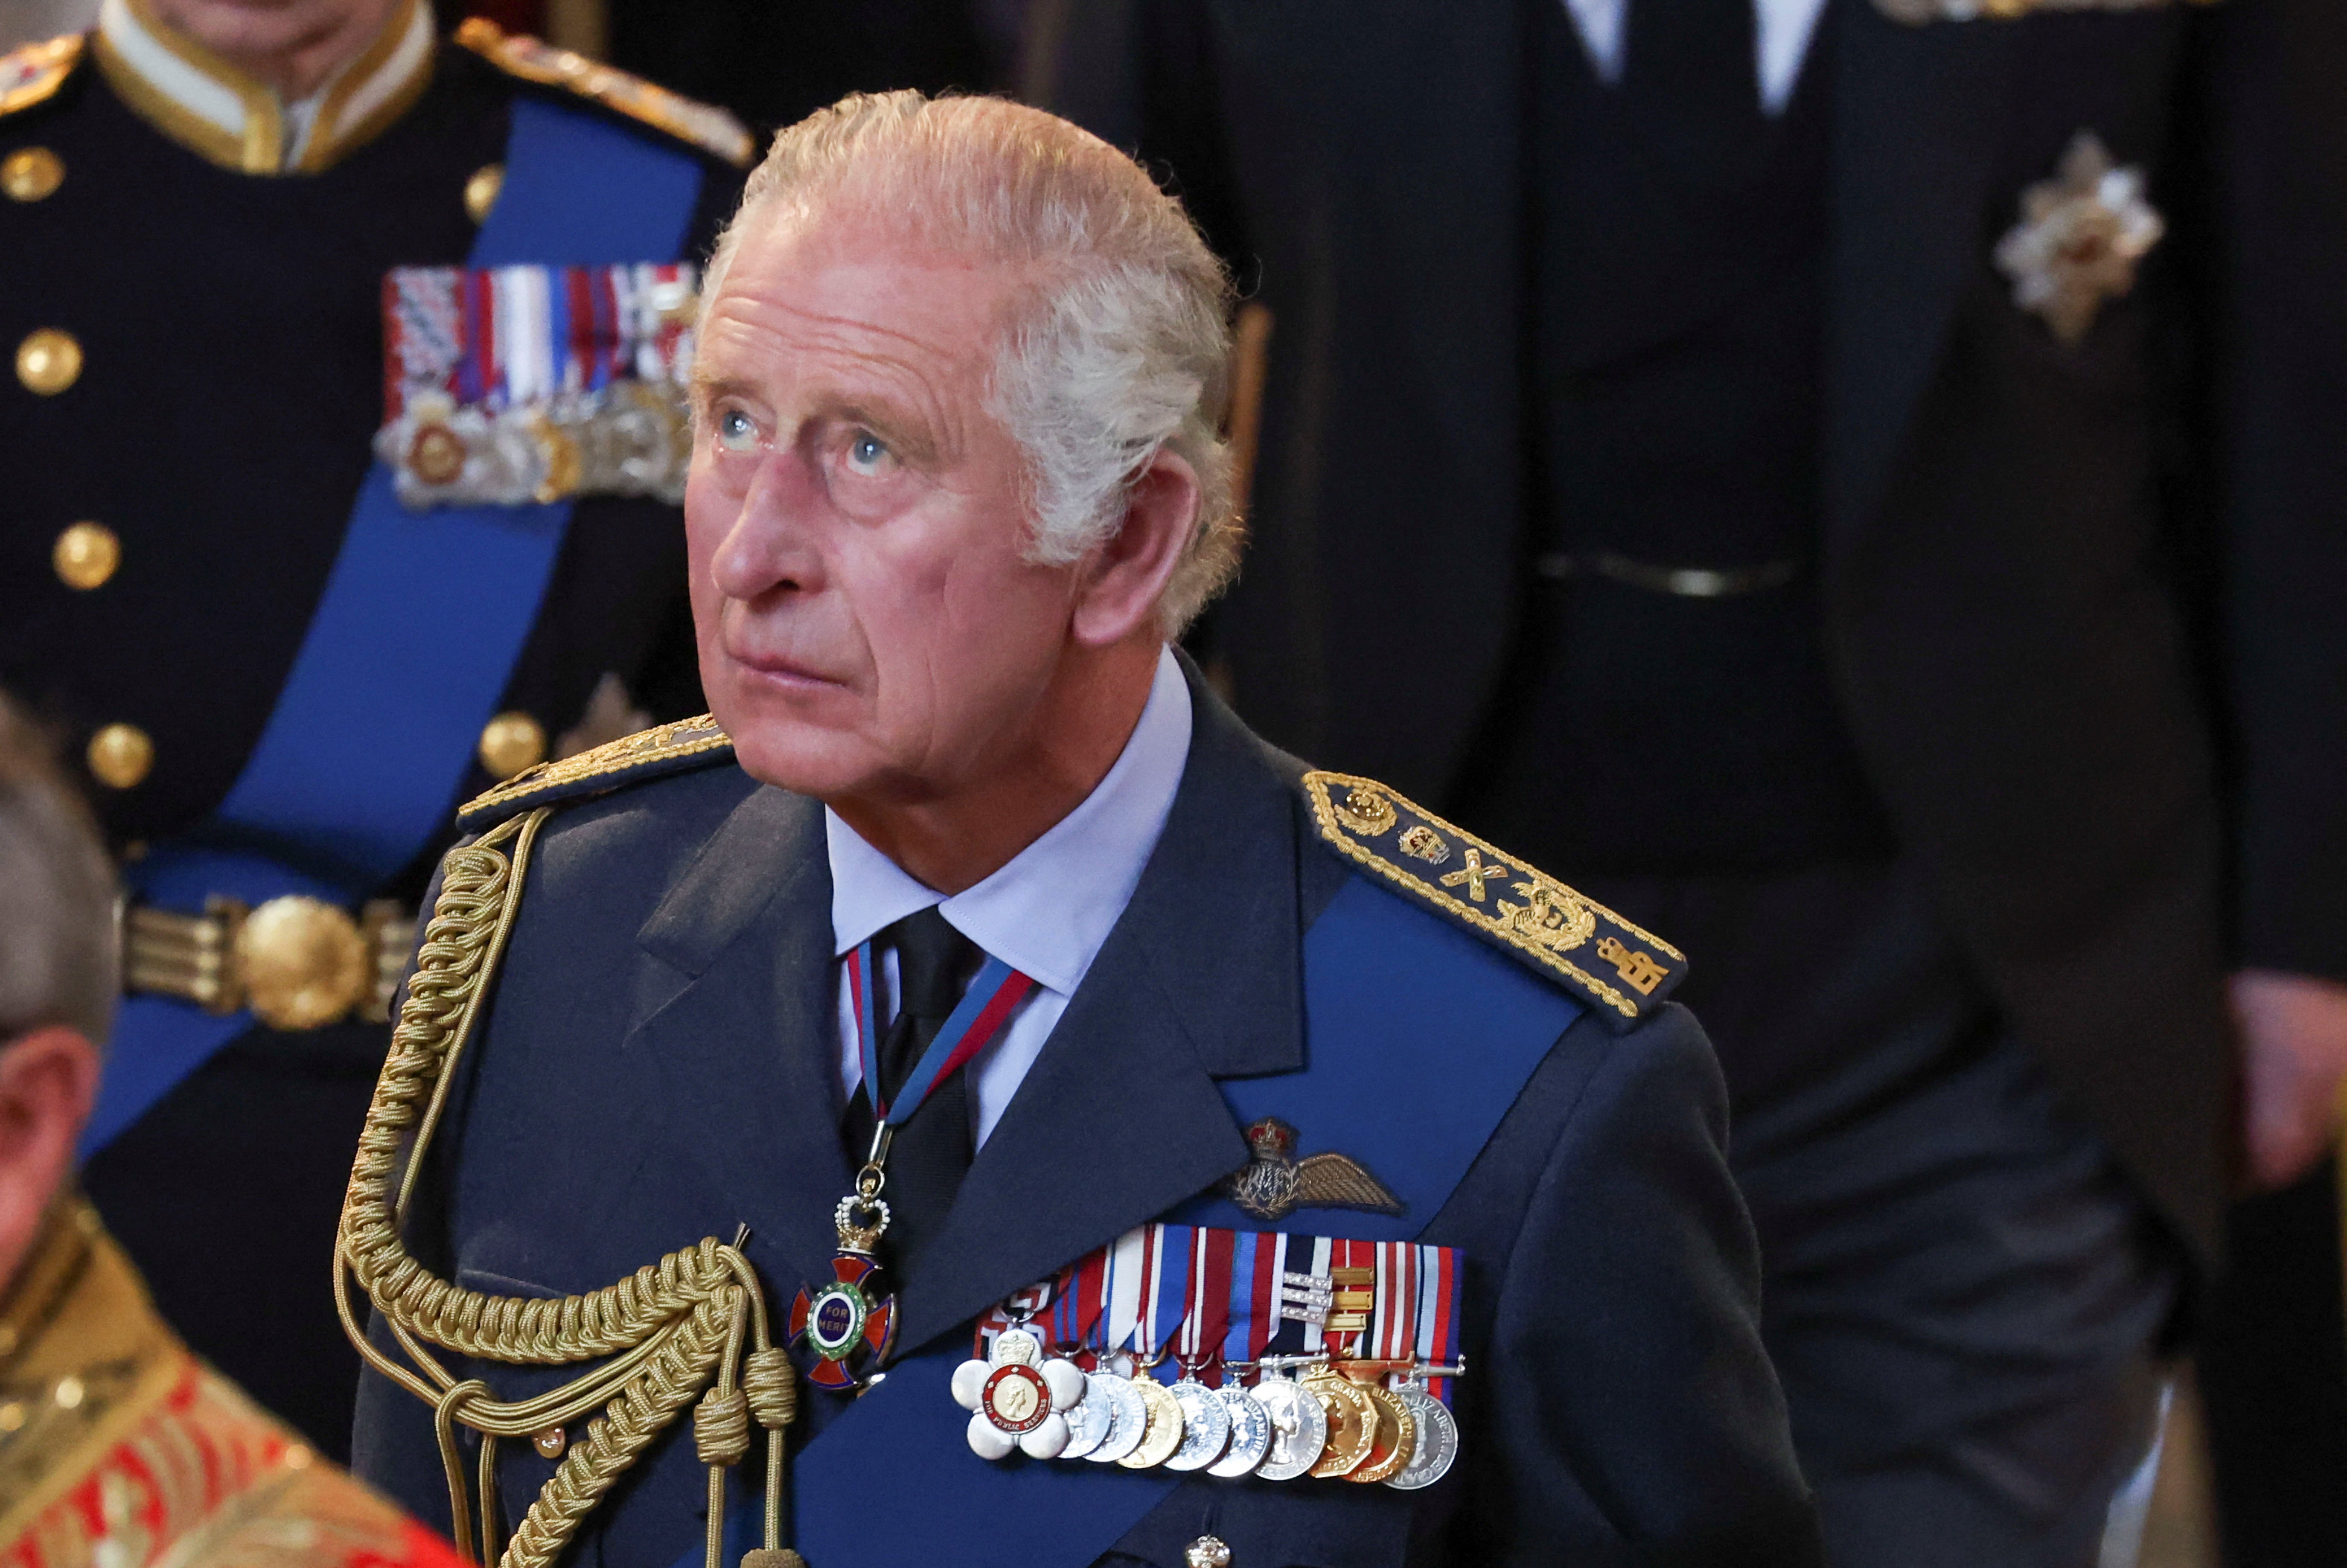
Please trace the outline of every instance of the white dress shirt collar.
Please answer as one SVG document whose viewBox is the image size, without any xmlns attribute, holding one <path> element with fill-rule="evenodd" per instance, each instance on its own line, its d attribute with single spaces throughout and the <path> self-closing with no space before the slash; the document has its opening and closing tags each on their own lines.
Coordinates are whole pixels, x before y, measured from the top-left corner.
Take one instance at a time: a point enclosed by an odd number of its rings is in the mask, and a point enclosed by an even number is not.
<svg viewBox="0 0 2347 1568">
<path fill-rule="evenodd" d="M 1170 650 L 1162 651 L 1148 702 L 1125 747 L 1107 774 L 1076 808 L 983 882 L 948 898 L 907 874 L 826 808 L 825 820 L 836 957 L 907 916 L 936 904 L 948 922 L 982 948 L 1063 998 L 1072 995 L 1126 906 L 1162 831 L 1184 770 L 1192 730 L 1192 700 L 1178 661 Z"/>
<path fill-rule="evenodd" d="M 1826 0 L 1755 0 L 1757 67 L 1763 107 L 1771 114 L 1780 113 L 1789 101 Z M 1618 82 L 1624 67 L 1625 17 L 1630 0 L 1562 0 L 1602 80 Z"/>
</svg>

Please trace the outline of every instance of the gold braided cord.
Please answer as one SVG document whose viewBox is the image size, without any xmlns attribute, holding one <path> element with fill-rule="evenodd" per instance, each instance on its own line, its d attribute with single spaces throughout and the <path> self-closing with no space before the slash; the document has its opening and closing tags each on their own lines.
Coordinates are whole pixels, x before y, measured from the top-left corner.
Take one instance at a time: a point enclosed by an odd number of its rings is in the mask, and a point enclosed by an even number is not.
<svg viewBox="0 0 2347 1568">
<path fill-rule="evenodd" d="M 559 1298 L 500 1297 L 465 1289 L 435 1275 L 407 1252 L 398 1231 L 414 1181 L 443 1112 L 455 1067 L 472 1032 L 518 913 L 532 846 L 550 808 L 540 807 L 451 851 L 355 1156 L 338 1235 L 334 1293 L 346 1333 L 370 1365 L 434 1408 L 457 1544 L 472 1558 L 471 1522 L 456 1427 L 480 1433 L 478 1501 L 482 1556 L 497 1550 L 496 1443 L 570 1422 L 601 1407 L 561 1460 L 498 1557 L 505 1568 L 551 1568 L 595 1504 L 697 1397 L 696 1446 L 710 1472 L 707 1568 L 719 1568 L 726 1469 L 747 1455 L 751 1415 L 767 1433 L 764 1552 L 779 1552 L 784 1426 L 795 1413 L 795 1371 L 772 1340 L 757 1276 L 738 1249 L 708 1237 L 598 1291 Z M 526 1401 L 499 1403 L 484 1382 L 453 1377 L 432 1348 L 485 1362 L 549 1367 L 610 1358 L 561 1387 Z M 369 1340 L 347 1289 L 355 1279 L 413 1366 L 404 1365 Z"/>
</svg>

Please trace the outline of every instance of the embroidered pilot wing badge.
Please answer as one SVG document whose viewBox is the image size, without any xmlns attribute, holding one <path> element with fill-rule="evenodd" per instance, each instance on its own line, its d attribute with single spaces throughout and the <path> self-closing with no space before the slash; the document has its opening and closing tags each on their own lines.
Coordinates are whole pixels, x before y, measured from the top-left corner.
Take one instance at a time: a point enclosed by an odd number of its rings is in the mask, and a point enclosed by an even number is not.
<svg viewBox="0 0 2347 1568">
<path fill-rule="evenodd" d="M 2139 261 L 2164 236 L 2166 222 L 2144 196 L 2145 176 L 2140 167 L 2116 167 L 2100 139 L 2084 130 L 2070 142 L 2056 177 L 2032 185 L 2023 193 L 2023 220 L 2004 235 L 1995 250 L 1995 263 L 2013 281 L 2014 303 L 2041 316 L 2062 343 L 2074 346 L 2085 337 L 2105 302 L 2130 292 Z"/>
<path fill-rule="evenodd" d="M 1341 1153 L 1322 1153 L 1296 1161 L 1297 1129 L 1283 1120 L 1266 1117 L 1248 1125 L 1245 1134 L 1255 1154 L 1249 1165 L 1224 1179 L 1224 1191 L 1242 1211 L 1259 1221 L 1275 1222 L 1303 1207 L 1346 1208 L 1399 1215 L 1403 1204 L 1361 1164 Z"/>
</svg>

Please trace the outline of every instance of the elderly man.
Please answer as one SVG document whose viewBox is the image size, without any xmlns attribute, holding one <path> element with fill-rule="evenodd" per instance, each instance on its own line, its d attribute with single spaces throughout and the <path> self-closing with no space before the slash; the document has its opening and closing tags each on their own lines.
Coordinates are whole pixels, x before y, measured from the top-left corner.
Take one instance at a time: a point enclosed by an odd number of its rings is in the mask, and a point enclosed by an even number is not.
<svg viewBox="0 0 2347 1568">
<path fill-rule="evenodd" d="M 1310 772 L 1251 737 L 1169 643 L 1232 570 L 1238 535 L 1214 415 L 1225 393 L 1226 282 L 1191 225 L 1130 159 L 1040 110 L 907 94 L 846 99 L 778 138 L 715 256 L 697 364 L 687 544 L 710 721 L 669 726 L 517 779 L 474 802 L 442 876 L 345 1206 L 341 1257 L 376 1310 L 356 1443 L 360 1470 L 418 1508 L 478 1512 L 487 1554 L 654 1568 L 753 1545 L 756 1563 L 1805 1563 L 1817 1548 L 1774 1378 L 1758 1343 L 1754 1244 L 1723 1159 L 1722 1084 L 1695 1020 L 1664 1001 L 1682 963 L 1666 945 L 1372 782 Z M 723 1503 L 756 1426 L 767 1433 L 742 1514 Z"/>
<path fill-rule="evenodd" d="M 67 740 L 134 897 L 112 1070 L 84 1140 L 87 1188 L 190 1342 L 334 1454 L 344 1450 L 355 1371 L 323 1288 L 339 1180 L 386 1045 L 384 1009 L 455 804 L 536 761 L 698 710 L 673 505 L 684 466 L 681 379 L 692 273 L 734 201 L 751 139 L 723 113 L 475 19 L 444 41 L 430 0 L 106 0 L 94 28 L 0 56 L 0 343 L 15 372 L 0 384 L 0 679 Z"/>
<path fill-rule="evenodd" d="M 97 1095 L 99 1052 L 116 1002 L 115 884 L 92 824 L 10 702 L 0 697 L 0 1563 L 21 1568 L 245 1565 L 281 1557 L 322 1568 L 456 1568 L 448 1547 L 313 1452 L 187 1350 L 153 1312 L 138 1277 L 71 1184 L 76 1140 Z"/>
</svg>

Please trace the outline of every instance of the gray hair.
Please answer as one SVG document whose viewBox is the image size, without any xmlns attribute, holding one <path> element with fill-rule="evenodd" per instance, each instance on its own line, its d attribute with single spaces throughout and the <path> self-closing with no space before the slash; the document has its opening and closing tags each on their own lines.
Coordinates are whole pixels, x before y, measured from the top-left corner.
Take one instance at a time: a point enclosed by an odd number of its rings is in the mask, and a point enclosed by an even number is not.
<svg viewBox="0 0 2347 1568">
<path fill-rule="evenodd" d="M 115 877 L 89 814 L 52 761 L 47 746 L 18 709 L 0 695 L 0 1046 L 45 1026 L 67 1025 L 102 1045 L 110 1030 L 118 987 Z"/>
<path fill-rule="evenodd" d="M 851 96 L 783 131 L 748 182 L 741 205 L 716 244 L 703 296 L 713 302 L 749 227 L 770 216 L 805 221 L 846 206 L 900 228 L 908 241 L 951 254 L 982 257 L 1020 268 L 1031 281 L 1008 323 L 992 374 L 989 406 L 1024 451 L 1031 511 L 1030 560 L 1067 566 L 1114 536 L 1135 481 L 1161 450 L 1179 456 L 1197 476 L 1201 501 L 1195 528 L 1158 609 L 1165 634 L 1176 637 L 1234 575 L 1243 538 L 1227 446 L 1217 429 L 1228 386 L 1230 281 L 1183 210 L 1132 159 L 1063 119 L 1007 100 L 895 93 Z"/>
</svg>

